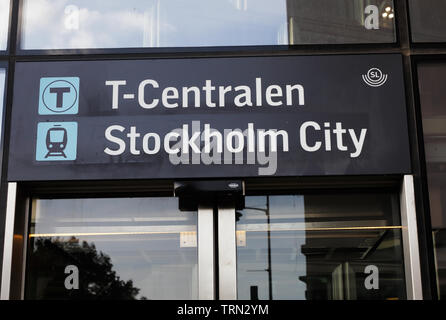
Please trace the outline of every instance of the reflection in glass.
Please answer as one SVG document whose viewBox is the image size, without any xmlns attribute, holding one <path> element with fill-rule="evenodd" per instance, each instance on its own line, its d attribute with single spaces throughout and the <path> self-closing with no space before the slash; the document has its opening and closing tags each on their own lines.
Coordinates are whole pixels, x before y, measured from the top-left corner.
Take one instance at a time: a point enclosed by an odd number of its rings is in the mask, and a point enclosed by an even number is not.
<svg viewBox="0 0 446 320">
<path fill-rule="evenodd" d="M 446 1 L 442 0 L 409 0 L 409 8 L 412 39 L 413 42 L 446 42 Z"/>
<path fill-rule="evenodd" d="M 9 25 L 10 4 L 10 0 L 0 0 L 0 50 L 6 50 L 7 48 L 8 33 Z"/>
<path fill-rule="evenodd" d="M 446 299 L 446 109 L 444 103 L 446 99 L 446 93 L 444 89 L 444 84 L 446 80 L 446 63 L 442 62 L 438 63 L 421 63 L 418 68 L 419 89 L 423 126 L 428 187 L 429 193 L 430 213 L 434 245 L 434 251 L 436 263 L 438 295 L 440 299 Z"/>
<path fill-rule="evenodd" d="M 406 299 L 401 242 L 401 228 L 398 216 L 399 207 L 395 196 L 384 194 L 332 194 L 327 195 L 264 196 L 246 197 L 246 208 L 238 213 L 237 230 L 237 263 L 238 299 L 290 299 L 305 300 Z M 367 267 L 379 272 L 378 288 L 370 287 L 371 274 Z"/>
<path fill-rule="evenodd" d="M 205 1 L 207 0 L 171 1 L 151 0 L 147 1 L 131 0 L 125 2 L 110 0 L 104 6 L 104 1 L 94 0 L 80 0 L 76 1 L 60 0 L 55 1 L 43 0 L 25 0 L 25 5 L 22 44 L 23 49 L 103 48 L 136 47 L 163 47 L 259 45 L 284 44 L 286 36 L 286 17 L 285 0 L 274 1 L 266 0 L 249 1 L 245 0 Z"/>
<path fill-rule="evenodd" d="M 3 114 L 3 110 L 5 97 L 4 94 L 5 86 L 5 82 L 6 70 L 4 69 L 0 69 L 0 132 L 2 132 L 3 122 L 2 124 Z"/>
<path fill-rule="evenodd" d="M 197 299 L 197 252 L 196 233 L 197 215 L 192 212 L 179 212 L 177 198 L 121 198 L 119 199 L 84 199 L 38 200 L 34 202 L 30 233 L 30 243 L 27 266 L 25 298 L 30 299 Z"/>
<path fill-rule="evenodd" d="M 215 1 L 199 0 L 174 0 L 170 1 L 152 0 L 145 1 L 137 0 L 120 1 L 110 0 L 106 2 L 97 0 L 24 0 L 21 42 L 21 49 L 64 49 L 89 48 L 179 47 L 275 45 L 337 43 L 395 42 L 393 0 L 219 0 Z M 385 8 L 390 8 L 392 13 L 386 13 Z"/>
<path fill-rule="evenodd" d="M 396 41 L 395 30 L 395 14 L 392 0 L 365 0 L 361 1 L 341 0 L 287 0 L 287 8 L 289 35 L 290 44 L 331 44 L 364 43 L 390 43 Z"/>
</svg>

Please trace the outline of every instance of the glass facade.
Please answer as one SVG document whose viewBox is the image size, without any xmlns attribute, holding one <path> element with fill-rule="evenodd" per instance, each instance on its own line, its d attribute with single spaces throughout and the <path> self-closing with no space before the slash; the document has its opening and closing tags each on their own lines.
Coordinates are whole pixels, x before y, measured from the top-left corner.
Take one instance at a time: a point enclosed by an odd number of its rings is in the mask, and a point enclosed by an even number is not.
<svg viewBox="0 0 446 320">
<path fill-rule="evenodd" d="M 359 43 L 391 43 L 396 41 L 395 28 L 395 17 L 393 1 L 379 1 L 369 0 L 361 1 L 339 0 L 287 0 L 287 7 L 288 24 L 289 36 L 289 44 L 336 44 Z"/>
<path fill-rule="evenodd" d="M 6 50 L 7 48 L 8 32 L 9 28 L 9 24 L 10 18 L 9 20 L 10 6 L 10 0 L 0 0 L 0 50 Z"/>
<path fill-rule="evenodd" d="M 6 70 L 2 68 L 0 68 L 0 119 L 3 119 L 4 101 L 5 99 L 4 94 L 5 88 L 5 84 Z M 0 122 L 1 125 L 0 128 L 3 126 L 2 122 Z"/>
<path fill-rule="evenodd" d="M 169 299 L 197 299 L 197 214 L 192 212 L 178 212 L 178 199 L 166 198 L 119 198 L 97 199 L 80 199 L 36 200 L 31 219 L 27 268 L 26 299 L 100 299 L 150 300 Z"/>
<path fill-rule="evenodd" d="M 6 69 L 2 68 L 0 68 L 0 132 L 3 136 L 3 125 L 4 109 L 5 98 L 6 78 Z"/>
<path fill-rule="evenodd" d="M 36 0 L 26 0 L 24 4 L 23 31 L 21 41 L 22 49 L 62 49 L 87 48 L 169 47 L 223 46 L 252 45 L 271 45 L 286 44 L 287 31 L 286 26 L 286 4 L 284 0 L 272 2 L 268 0 L 252 1 L 244 0 L 218 1 L 193 0 L 189 1 L 165 1 L 155 0 L 145 1 L 133 0 L 124 2 L 120 1 L 108 1 L 106 6 L 99 0 L 88 0 L 74 2 L 65 0 L 56 2 Z"/>
<path fill-rule="evenodd" d="M 163 47 L 190 47 L 284 45 L 294 44 L 377 43 L 395 42 L 395 36 L 393 4 L 392 0 L 287 0 L 274 1 L 266 0 L 228 0 L 210 1 L 200 0 L 182 1 L 178 0 L 165 2 L 158 0 L 145 1 L 133 0 L 124 2 L 118 1 L 108 1 L 105 7 L 103 1 L 80 0 L 72 1 L 24 0 L 22 26 L 21 49 L 57 49 Z"/>
<path fill-rule="evenodd" d="M 399 207 L 396 197 L 384 194 L 328 194 L 326 195 L 294 195 L 246 197 L 246 209 L 239 212 L 237 224 L 237 260 L 238 298 L 244 300 L 288 299 L 293 300 L 335 300 L 406 299 L 405 290 L 404 269 L 401 242 L 401 225 L 399 221 Z M 372 289 L 366 285 L 369 274 L 368 269 L 379 270 L 379 288 Z"/>
<path fill-rule="evenodd" d="M 412 42 L 446 42 L 446 1 L 442 0 L 409 0 L 410 17 L 412 36 Z"/>
<path fill-rule="evenodd" d="M 435 249 L 435 264 L 437 275 L 437 287 L 439 298 L 446 299 L 446 186 L 446 111 L 445 104 L 446 96 L 444 88 L 444 84 L 446 80 L 446 62 L 431 62 L 419 64 L 418 70 L 419 86 L 426 160 L 427 178 L 429 193 L 430 213 L 432 228 L 432 233 Z"/>
</svg>

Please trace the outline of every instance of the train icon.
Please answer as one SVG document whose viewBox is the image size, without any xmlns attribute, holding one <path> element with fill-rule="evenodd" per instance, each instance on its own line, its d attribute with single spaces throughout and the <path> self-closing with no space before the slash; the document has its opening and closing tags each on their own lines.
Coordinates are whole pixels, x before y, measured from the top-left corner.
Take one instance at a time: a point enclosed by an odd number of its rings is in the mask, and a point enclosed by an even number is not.
<svg viewBox="0 0 446 320">
<path fill-rule="evenodd" d="M 56 125 L 47 131 L 46 140 L 46 144 L 48 152 L 45 156 L 45 158 L 57 156 L 62 156 L 66 159 L 66 154 L 64 153 L 67 143 L 67 130 L 60 125 Z"/>
<path fill-rule="evenodd" d="M 54 161 L 75 160 L 77 155 L 77 144 L 78 126 L 77 122 L 39 122 L 37 130 L 36 155 L 36 161 Z"/>
</svg>

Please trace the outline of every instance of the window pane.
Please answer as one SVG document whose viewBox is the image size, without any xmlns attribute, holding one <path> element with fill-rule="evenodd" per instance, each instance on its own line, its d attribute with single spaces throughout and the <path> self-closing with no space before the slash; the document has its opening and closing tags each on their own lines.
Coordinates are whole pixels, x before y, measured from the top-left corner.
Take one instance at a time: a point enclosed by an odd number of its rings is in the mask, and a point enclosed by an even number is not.
<svg viewBox="0 0 446 320">
<path fill-rule="evenodd" d="M 3 128 L 2 118 L 3 120 L 3 112 L 4 104 L 5 96 L 4 98 L 5 82 L 6 70 L 0 68 L 0 133 L 4 132 L 3 131 L 2 126 Z"/>
<path fill-rule="evenodd" d="M 446 62 L 441 63 L 427 63 L 419 65 L 418 70 L 419 85 L 421 109 L 422 113 L 427 175 L 430 204 L 430 209 L 437 273 L 437 281 L 439 297 L 442 299 L 446 299 L 446 110 L 444 102 L 446 101 L 446 93 L 444 88 L 444 84 L 446 80 Z"/>
<path fill-rule="evenodd" d="M 0 0 L 0 50 L 6 50 L 7 48 L 8 31 L 9 27 L 10 2 L 10 0 Z"/>
<path fill-rule="evenodd" d="M 119 199 L 83 199 L 39 200 L 35 201 L 30 230 L 30 245 L 27 268 L 26 299 L 197 299 L 197 249 L 196 236 L 197 214 L 192 212 L 179 212 L 177 198 L 121 198 Z"/>
<path fill-rule="evenodd" d="M 289 30 L 290 30 L 290 44 L 359 43 L 370 43 L 377 42 L 386 43 L 395 42 L 395 33 L 394 29 L 395 13 L 393 7 L 393 1 L 387 0 L 366 0 L 362 1 L 342 0 L 288 0 L 287 3 Z"/>
<path fill-rule="evenodd" d="M 239 212 L 237 226 L 237 259 L 238 299 L 272 299 L 327 300 L 406 299 L 401 238 L 401 228 L 399 220 L 399 206 L 396 196 L 384 194 L 331 194 L 329 195 L 299 195 L 246 197 L 246 209 Z"/>
<path fill-rule="evenodd" d="M 412 37 L 412 42 L 446 42 L 446 0 L 409 0 L 410 18 Z"/>
<path fill-rule="evenodd" d="M 393 2 L 389 0 L 261 0 L 191 0 L 187 1 L 177 0 L 168 1 L 154 0 L 145 1 L 139 0 L 118 1 L 80 0 L 75 1 L 61 0 L 24 0 L 23 20 L 21 42 L 21 49 L 120 48 L 143 47 L 184 47 L 217 46 L 281 45 L 294 44 L 388 42 L 395 41 Z"/>
</svg>

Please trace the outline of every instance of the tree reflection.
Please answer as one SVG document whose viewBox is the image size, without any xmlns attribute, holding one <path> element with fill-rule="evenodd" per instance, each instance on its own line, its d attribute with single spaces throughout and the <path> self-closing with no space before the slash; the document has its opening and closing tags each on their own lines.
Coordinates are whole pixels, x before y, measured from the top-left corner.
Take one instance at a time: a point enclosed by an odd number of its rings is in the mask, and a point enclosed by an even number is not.
<svg viewBox="0 0 446 320">
<path fill-rule="evenodd" d="M 109 256 L 100 251 L 98 252 L 94 244 L 83 241 L 80 243 L 79 239 L 73 237 L 68 240 L 58 238 L 34 238 L 33 249 L 28 265 L 29 275 L 28 284 L 30 288 L 28 290 L 31 299 L 83 299 L 87 300 L 96 299 L 100 300 L 111 299 L 117 299 L 130 300 L 137 299 L 140 289 L 133 286 L 133 280 L 124 281 L 120 279 L 119 275 L 113 269 L 113 265 Z M 72 290 L 66 289 L 64 283 L 65 279 L 68 275 L 64 271 L 67 265 L 75 265 L 79 270 L 79 288 Z M 139 299 L 146 299 L 144 296 Z"/>
</svg>

